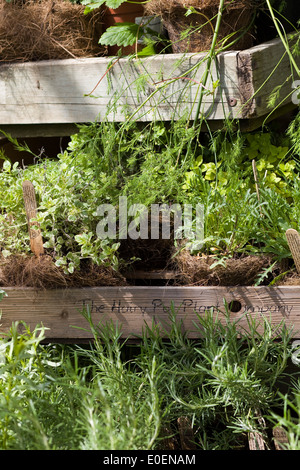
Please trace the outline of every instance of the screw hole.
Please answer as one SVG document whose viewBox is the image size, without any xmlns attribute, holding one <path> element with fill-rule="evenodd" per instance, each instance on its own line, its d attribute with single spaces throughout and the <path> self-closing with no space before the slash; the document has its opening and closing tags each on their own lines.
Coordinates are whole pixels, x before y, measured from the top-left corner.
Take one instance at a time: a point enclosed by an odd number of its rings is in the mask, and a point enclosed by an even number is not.
<svg viewBox="0 0 300 470">
<path fill-rule="evenodd" d="M 229 302 L 228 307 L 230 311 L 230 312 L 234 313 L 238 313 L 242 308 L 242 306 L 241 302 L 237 300 L 232 300 L 234 301 Z"/>
<path fill-rule="evenodd" d="M 228 101 L 229 106 L 234 107 L 237 105 L 237 99 L 233 98 L 229 98 Z"/>
</svg>

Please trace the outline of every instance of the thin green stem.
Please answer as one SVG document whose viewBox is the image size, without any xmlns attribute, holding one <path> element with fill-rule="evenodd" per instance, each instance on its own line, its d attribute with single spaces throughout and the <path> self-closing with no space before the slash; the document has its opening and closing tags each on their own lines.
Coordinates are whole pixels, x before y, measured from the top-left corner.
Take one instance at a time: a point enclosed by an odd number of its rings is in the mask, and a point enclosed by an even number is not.
<svg viewBox="0 0 300 470">
<path fill-rule="evenodd" d="M 207 58 L 207 62 L 206 67 L 203 78 L 199 87 L 201 87 L 199 100 L 197 106 L 195 116 L 193 123 L 193 127 L 195 130 L 198 124 L 204 93 L 209 75 L 213 58 L 215 57 L 215 52 L 219 30 L 220 28 L 223 11 L 225 0 L 220 0 L 218 12 L 211 46 Z M 186 159 L 189 155 L 191 150 L 192 138 L 188 145 L 186 155 Z"/>
<path fill-rule="evenodd" d="M 202 86 L 198 103 L 194 120 L 193 127 L 195 128 L 198 122 L 201 108 L 203 100 L 204 92 L 206 86 L 210 71 L 212 61 L 215 55 L 216 44 L 221 22 L 225 0 L 220 0 L 219 8 L 217 16 L 216 24 L 213 36 L 211 47 L 208 56 L 207 60 L 207 64 L 202 82 Z"/>
<path fill-rule="evenodd" d="M 289 46 L 279 26 L 278 21 L 274 14 L 274 11 L 271 5 L 270 0 L 266 0 L 267 5 L 274 24 L 280 38 L 284 46 L 292 64 L 294 67 L 298 75 L 300 76 L 300 70 L 293 55 L 290 50 Z"/>
</svg>

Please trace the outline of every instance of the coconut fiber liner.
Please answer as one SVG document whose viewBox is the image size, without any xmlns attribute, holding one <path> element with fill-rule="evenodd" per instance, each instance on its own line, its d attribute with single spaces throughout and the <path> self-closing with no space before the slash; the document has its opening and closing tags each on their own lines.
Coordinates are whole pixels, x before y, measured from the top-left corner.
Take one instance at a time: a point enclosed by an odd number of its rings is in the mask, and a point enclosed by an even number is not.
<svg viewBox="0 0 300 470">
<path fill-rule="evenodd" d="M 270 267 L 270 260 L 267 256 L 253 255 L 247 255 L 225 259 L 224 263 L 216 264 L 216 258 L 212 256 L 199 256 L 191 255 L 189 251 L 183 250 L 174 257 L 174 266 L 178 274 L 177 283 L 181 285 L 210 286 L 249 286 L 254 285 L 257 279 L 264 269 Z"/>
<path fill-rule="evenodd" d="M 3 287 L 7 286 L 14 287 L 32 287 L 42 289 L 87 287 L 106 286 L 121 286 L 126 285 L 126 280 L 121 274 L 106 266 L 96 266 L 87 260 L 84 261 L 80 269 L 71 274 L 65 274 L 61 268 L 56 266 L 52 257 L 48 255 L 43 255 L 39 257 L 33 256 L 16 255 L 0 259 L 0 285 Z"/>
<path fill-rule="evenodd" d="M 172 42 L 173 53 L 190 52 L 200 52 L 209 50 L 211 45 L 219 4 L 219 0 L 150 0 L 144 7 L 146 15 L 157 15 L 161 16 L 165 27 Z M 224 44 L 227 45 L 234 41 L 230 49 L 246 49 L 253 45 L 254 39 L 250 27 L 255 10 L 258 4 L 257 0 L 227 0 L 225 4 L 218 36 L 218 42 L 228 38 Z M 187 7 L 194 7 L 198 12 L 187 15 L 185 15 Z"/>
<path fill-rule="evenodd" d="M 42 289 L 108 286 L 125 286 L 129 284 L 126 278 L 126 273 L 117 272 L 108 266 L 97 266 L 88 260 L 83 260 L 81 267 L 72 274 L 65 274 L 62 268 L 56 266 L 52 257 L 48 255 L 37 257 L 33 255 L 14 255 L 7 258 L 0 258 L 0 286 L 23 287 L 32 287 Z M 169 269 L 174 270 L 174 279 L 171 285 L 200 286 L 240 286 L 253 285 L 261 272 L 270 265 L 270 261 L 267 257 L 251 255 L 226 260 L 225 266 L 220 264 L 216 266 L 212 266 L 216 259 L 209 256 L 199 256 L 191 255 L 189 251 L 184 250 L 168 260 L 162 269 Z M 143 265 L 139 263 L 136 267 L 145 271 L 153 271 L 153 263 Z M 131 266 L 134 272 L 135 266 Z"/>
<path fill-rule="evenodd" d="M 92 14 L 84 15 L 84 6 L 72 4 L 64 0 L 31 0 L 24 2 L 15 0 L 8 4 L 5 0 L 0 0 L 0 62 L 21 62 L 43 60 L 87 57 L 104 55 L 107 50 L 98 44 L 102 29 L 102 9 L 96 9 Z"/>
</svg>

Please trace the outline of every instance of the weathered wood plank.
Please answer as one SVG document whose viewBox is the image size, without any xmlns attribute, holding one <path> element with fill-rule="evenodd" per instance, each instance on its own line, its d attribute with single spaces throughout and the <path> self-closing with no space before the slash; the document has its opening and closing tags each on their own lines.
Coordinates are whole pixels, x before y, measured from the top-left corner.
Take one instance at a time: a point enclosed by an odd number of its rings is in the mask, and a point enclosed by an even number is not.
<svg viewBox="0 0 300 470">
<path fill-rule="evenodd" d="M 201 88 L 201 83 L 206 65 L 206 53 L 198 54 L 174 54 L 156 55 L 141 59 L 120 59 L 111 67 L 112 59 L 108 57 L 5 64 L 0 65 L 0 125 L 32 125 L 84 123 L 103 119 L 106 115 L 108 120 L 123 121 L 130 115 L 139 121 L 180 119 L 184 114 L 194 119 Z M 280 40 L 278 39 L 244 51 L 231 51 L 220 53 L 212 65 L 210 77 L 205 89 L 202 111 L 208 121 L 222 121 L 225 117 L 243 119 L 263 117 L 268 112 L 267 101 L 275 87 L 283 84 L 280 94 L 280 99 L 286 98 L 281 105 L 291 103 L 292 81 L 285 81 L 291 74 L 290 64 Z M 110 107 L 113 100 L 116 106 Z"/>
<path fill-rule="evenodd" d="M 131 337 L 141 334 L 145 324 L 159 323 L 168 329 L 171 304 L 173 305 L 178 321 L 182 321 L 182 326 L 190 337 L 197 337 L 200 333 L 196 326 L 199 315 L 203 315 L 205 311 L 213 307 L 215 314 L 218 314 L 221 321 L 225 320 L 224 298 L 230 305 L 231 311 L 231 318 L 238 321 L 239 327 L 247 329 L 249 316 L 262 321 L 259 331 L 263 328 L 263 316 L 271 320 L 274 325 L 280 324 L 283 320 L 288 328 L 293 327 L 293 337 L 300 337 L 300 287 L 294 287 L 202 287 L 166 287 L 107 287 L 74 289 L 42 290 L 37 290 L 30 288 L 17 288 L 9 287 L 5 289 L 8 295 L 2 301 L 0 305 L 2 313 L 0 331 L 6 332 L 14 321 L 25 321 L 31 328 L 41 323 L 49 329 L 46 333 L 48 338 L 74 339 L 79 338 L 86 339 L 91 338 L 91 332 L 77 328 L 87 328 L 88 324 L 80 312 L 88 306 L 95 324 L 101 321 L 112 321 L 121 327 L 123 337 Z"/>
<path fill-rule="evenodd" d="M 109 120 L 124 121 L 125 117 L 123 106 L 131 113 L 139 109 L 141 104 L 146 103 L 134 117 L 141 121 L 148 121 L 154 118 L 160 119 L 181 118 L 185 110 L 189 111 L 199 91 L 199 86 L 205 65 L 203 61 L 205 54 L 191 55 L 170 54 L 161 56 L 154 56 L 141 60 L 120 59 L 106 74 L 111 58 L 71 59 L 55 61 L 44 61 L 20 64 L 5 64 L 0 67 L 0 124 L 28 124 L 88 122 L 103 118 L 107 112 L 107 108 L 114 96 L 118 95 L 117 107 L 111 110 L 107 117 Z M 222 85 L 217 93 L 208 95 L 205 101 L 205 112 L 210 114 L 211 118 L 224 117 L 223 104 L 217 114 L 218 106 L 214 104 L 221 102 L 221 97 L 224 93 L 232 95 L 238 92 L 235 78 L 235 53 L 228 53 L 225 62 L 220 61 L 220 71 L 213 67 L 213 81 L 217 80 L 219 72 Z M 187 71 L 202 61 L 198 71 L 187 74 Z M 225 97 L 225 114 L 232 112 Z M 208 91 L 212 90 L 211 82 L 207 87 Z M 87 95 L 94 90 L 92 97 Z M 101 82 L 96 86 L 102 77 Z"/>
<path fill-rule="evenodd" d="M 289 58 L 283 44 L 280 39 L 275 39 L 265 43 L 254 47 L 245 52 L 250 55 L 249 62 L 249 69 L 251 70 L 253 90 L 255 94 L 254 101 L 256 103 L 249 108 L 248 118 L 263 116 L 265 114 L 272 111 L 278 104 L 280 108 L 291 103 L 293 90 L 292 85 L 294 80 L 298 78 L 293 69 Z M 274 91 L 278 86 L 278 96 L 276 102 L 276 106 L 270 107 L 267 105 L 271 95 Z M 300 58 L 295 56 L 298 67 L 300 63 Z M 237 55 L 244 54 L 243 51 Z M 294 42 L 291 40 L 290 45 Z"/>
</svg>

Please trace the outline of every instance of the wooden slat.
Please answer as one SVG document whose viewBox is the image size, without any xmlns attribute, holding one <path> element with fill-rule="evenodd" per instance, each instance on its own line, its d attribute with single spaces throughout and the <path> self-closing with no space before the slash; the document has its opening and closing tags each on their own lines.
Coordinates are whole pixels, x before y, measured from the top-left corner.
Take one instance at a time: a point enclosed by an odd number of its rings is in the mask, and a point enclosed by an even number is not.
<svg viewBox="0 0 300 470">
<path fill-rule="evenodd" d="M 99 287 L 76 289 L 36 290 L 32 288 L 16 288 L 12 287 L 4 289 L 8 294 L 0 304 L 2 313 L 0 330 L 6 333 L 14 321 L 25 321 L 31 328 L 41 323 L 48 328 L 46 335 L 48 339 L 88 339 L 92 337 L 87 322 L 80 312 L 88 306 L 95 324 L 101 321 L 111 321 L 121 327 L 123 337 L 133 337 L 141 334 L 146 324 L 150 326 L 154 323 L 159 323 L 168 329 L 171 308 L 173 304 L 178 321 L 182 321 L 182 327 L 190 337 L 198 337 L 200 333 L 195 326 L 199 317 L 212 308 L 221 321 L 225 321 L 224 298 L 231 307 L 231 319 L 239 321 L 239 326 L 248 330 L 248 323 L 247 319 L 256 317 L 259 322 L 264 316 L 275 325 L 280 324 L 283 320 L 288 328 L 293 327 L 293 338 L 299 338 L 300 324 L 300 287 L 221 287 L 145 287 Z M 77 328 L 88 328 L 87 331 Z M 258 329 L 262 331 L 263 325 Z"/>
<path fill-rule="evenodd" d="M 177 279 L 175 278 L 181 274 L 171 270 L 147 271 L 139 270 L 134 270 L 125 273 L 124 276 L 126 279 L 139 280 L 172 280 Z"/>
<path fill-rule="evenodd" d="M 132 59 L 124 58 L 117 61 L 110 70 L 111 58 L 103 57 L 99 58 L 71 59 L 11 64 L 2 64 L 0 70 L 0 125 L 31 125 L 84 123 L 103 119 L 115 92 L 119 96 L 116 107 L 108 113 L 108 120 L 123 121 L 133 112 L 135 120 L 148 121 L 155 119 L 166 120 L 182 118 L 186 111 L 193 120 L 206 63 L 206 54 L 160 54 L 141 59 Z M 212 66 L 209 82 L 206 87 L 202 111 L 209 121 L 222 121 L 224 117 L 241 119 L 256 118 L 266 115 L 268 98 L 275 87 L 284 83 L 280 97 L 290 96 L 281 105 L 291 102 L 292 81 L 284 82 L 290 74 L 290 64 L 280 40 L 277 39 L 244 51 L 231 51 L 220 53 Z M 127 105 L 126 117 L 121 105 Z M 215 90 L 213 84 L 220 83 Z"/>
<path fill-rule="evenodd" d="M 111 61 L 110 58 L 71 59 L 2 65 L 0 71 L 0 124 L 31 124 L 88 122 L 103 118 L 115 93 L 119 95 L 118 106 L 109 113 L 108 120 L 124 121 L 125 116 L 121 105 L 126 105 L 129 112 L 135 112 L 145 100 L 145 105 L 133 118 L 142 121 L 148 121 L 154 118 L 160 119 L 181 118 L 185 110 L 189 110 L 198 92 L 205 65 L 204 61 L 198 71 L 185 76 L 186 72 L 204 58 L 205 54 L 191 55 L 169 54 L 152 56 L 146 59 L 134 60 L 122 59 L 115 64 L 108 74 L 106 73 Z M 236 73 L 236 53 L 227 53 L 226 60 L 220 59 L 218 73 L 215 64 L 212 71 L 213 81 L 217 81 L 219 73 L 222 86 L 217 93 L 208 95 L 206 99 L 205 112 L 210 114 L 212 119 L 224 118 L 224 110 L 221 104 L 223 93 L 238 96 Z M 224 97 L 226 114 L 231 114 L 233 108 L 228 105 L 226 96 Z M 212 80 L 207 88 L 212 91 Z M 101 78 L 105 78 L 95 87 Z M 137 80 L 141 81 L 136 87 Z M 92 96 L 86 96 L 93 92 Z"/>
</svg>

